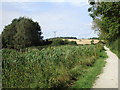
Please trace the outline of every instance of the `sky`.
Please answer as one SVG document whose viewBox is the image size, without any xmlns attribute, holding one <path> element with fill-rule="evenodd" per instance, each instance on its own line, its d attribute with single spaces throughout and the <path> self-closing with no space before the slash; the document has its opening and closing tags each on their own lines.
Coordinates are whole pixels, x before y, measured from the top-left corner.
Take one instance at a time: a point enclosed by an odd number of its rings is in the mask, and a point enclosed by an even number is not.
<svg viewBox="0 0 120 90">
<path fill-rule="evenodd" d="M 92 18 L 89 16 L 88 9 L 90 7 L 87 1 L 73 0 L 52 0 L 38 0 L 40 1 L 34 0 L 19 0 L 21 1 L 13 0 L 14 1 L 8 0 L 10 1 L 4 0 L 4 2 L 0 3 L 0 14 L 0 18 L 2 21 L 0 24 L 0 32 L 2 32 L 2 31 L 6 25 L 10 24 L 11 22 L 14 18 L 25 17 L 31 18 L 33 21 L 37 21 L 41 27 L 42 33 L 43 33 L 42 36 L 44 36 L 44 39 L 49 38 L 53 38 L 54 36 L 54 32 L 56 32 L 56 37 L 69 37 L 86 38 L 95 37 L 98 35 L 91 29 L 92 23 Z"/>
</svg>

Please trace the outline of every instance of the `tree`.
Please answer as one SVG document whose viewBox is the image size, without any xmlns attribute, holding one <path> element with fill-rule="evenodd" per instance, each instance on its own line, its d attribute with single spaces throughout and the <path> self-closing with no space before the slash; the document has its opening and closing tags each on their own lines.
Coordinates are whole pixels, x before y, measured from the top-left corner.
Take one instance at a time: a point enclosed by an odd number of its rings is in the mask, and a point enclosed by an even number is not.
<svg viewBox="0 0 120 90">
<path fill-rule="evenodd" d="M 3 47 L 6 47 L 4 48 L 9 47 L 13 47 L 14 46 L 13 43 L 14 39 L 13 36 L 15 35 L 16 31 L 16 26 L 15 28 L 17 21 L 18 20 L 14 19 L 11 24 L 10 24 L 6 26 L 5 27 L 2 33 L 2 41 Z"/>
<path fill-rule="evenodd" d="M 119 56 L 120 50 L 120 46 L 119 48 L 120 44 L 120 1 L 118 2 L 96 2 L 92 1 L 94 2 L 90 2 L 91 7 L 87 10 L 90 12 L 90 16 L 93 18 L 93 22 L 94 22 L 93 28 L 99 32 L 99 37 L 105 41 L 107 46 L 109 46 L 111 49 L 116 51 L 116 55 L 117 53 Z"/>
<path fill-rule="evenodd" d="M 0 50 L 2 47 L 2 35 L 0 33 Z"/>
<path fill-rule="evenodd" d="M 41 33 L 41 28 L 37 22 L 31 21 L 33 20 L 25 17 L 21 17 L 17 19 L 14 19 L 12 22 L 12 23 L 6 26 L 5 27 L 2 33 L 2 39 L 3 47 L 6 47 L 20 49 L 26 47 L 40 44 L 40 41 L 41 43 L 43 37 L 41 36 L 42 32 Z"/>
<path fill-rule="evenodd" d="M 93 6 L 89 8 L 88 11 L 91 12 L 90 15 L 93 19 L 94 24 L 93 27 L 95 29 L 99 32 L 100 39 L 101 38 L 105 40 L 110 43 L 110 42 L 114 41 L 119 38 L 120 38 L 120 17 L 119 19 L 120 13 L 119 9 L 120 7 L 120 2 L 90 2 L 90 5 Z"/>
</svg>

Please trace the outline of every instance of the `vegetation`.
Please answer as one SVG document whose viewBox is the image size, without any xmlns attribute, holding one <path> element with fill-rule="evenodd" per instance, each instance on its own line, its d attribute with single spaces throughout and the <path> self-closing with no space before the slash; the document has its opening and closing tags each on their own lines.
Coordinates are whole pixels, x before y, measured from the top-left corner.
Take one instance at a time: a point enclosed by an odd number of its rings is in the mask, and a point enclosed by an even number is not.
<svg viewBox="0 0 120 90">
<path fill-rule="evenodd" d="M 0 49 L 0 88 L 2 88 L 2 53 Z"/>
<path fill-rule="evenodd" d="M 94 40 L 91 40 L 91 44 L 94 44 Z"/>
<path fill-rule="evenodd" d="M 98 57 L 98 60 L 94 63 L 93 67 L 89 67 L 88 70 L 88 72 L 84 73 L 84 75 L 83 76 L 79 76 L 78 79 L 78 81 L 73 84 L 71 88 L 92 88 L 93 85 L 98 75 L 101 74 L 102 70 L 106 63 L 103 59 L 107 58 L 107 56 L 105 52 L 101 52 L 101 55 L 99 59 Z"/>
<path fill-rule="evenodd" d="M 52 44 L 50 44 L 54 46 L 59 45 L 67 45 L 65 44 L 73 45 L 77 45 L 76 41 L 72 41 L 64 40 L 60 38 L 56 38 L 58 39 L 52 39 Z"/>
<path fill-rule="evenodd" d="M 2 47 L 2 35 L 0 33 L 0 50 Z"/>
<path fill-rule="evenodd" d="M 91 12 L 90 15 L 93 19 L 93 24 L 94 22 L 93 29 L 94 29 L 99 32 L 99 37 L 104 40 L 105 40 L 106 44 L 113 50 L 111 51 L 120 52 L 120 49 L 118 48 L 120 40 L 120 17 L 119 19 L 120 13 L 119 9 L 120 7 L 120 1 L 118 2 L 92 2 L 94 1 L 90 2 L 90 5 L 93 6 L 89 8 L 88 11 Z"/>
<path fill-rule="evenodd" d="M 78 39 L 75 37 L 56 37 L 54 38 L 49 38 L 52 39 Z"/>
<path fill-rule="evenodd" d="M 37 22 L 33 22 L 31 19 L 23 17 L 18 18 L 20 19 L 16 19 L 12 20 L 12 23 L 6 26 L 5 27 L 2 33 L 2 40 L 3 48 L 9 48 L 22 49 L 26 47 L 31 46 L 40 45 L 40 44 L 42 40 L 42 35 L 41 37 L 42 31 L 41 33 L 41 28 Z"/>
<path fill-rule="evenodd" d="M 95 39 L 99 40 L 99 37 L 93 37 L 91 38 L 88 39 Z"/>
<path fill-rule="evenodd" d="M 120 46 L 119 48 L 120 44 L 120 38 L 118 38 L 118 39 L 112 42 L 111 43 L 113 44 L 109 44 L 106 46 L 110 47 L 111 51 L 113 51 L 120 59 Z"/>
<path fill-rule="evenodd" d="M 2 72 L 3 72 L 2 76 L 2 80 L 3 88 L 50 88 L 65 87 L 69 87 L 71 83 L 79 79 L 79 76 L 87 77 L 85 73 L 89 72 L 90 71 L 89 67 L 90 68 L 94 67 L 94 64 L 99 57 L 103 57 L 104 56 L 100 53 L 103 51 L 103 47 L 100 45 L 89 45 L 77 46 L 66 45 L 62 46 L 55 46 L 51 47 L 43 48 L 40 50 L 34 47 L 35 48 L 27 48 L 27 51 L 23 52 L 24 53 L 11 49 L 4 49 L 2 50 L 3 54 L 3 59 Z"/>
<path fill-rule="evenodd" d="M 90 88 L 95 79 L 96 75 L 100 74 L 101 68 L 105 63 L 102 59 L 105 58 L 104 53 L 103 45 L 102 44 L 98 44 L 94 45 L 92 40 L 90 45 L 77 45 L 75 41 L 62 40 L 65 39 L 78 39 L 75 37 L 60 37 L 43 40 L 41 34 L 42 34 L 41 29 L 41 28 L 37 22 L 31 21 L 33 20 L 28 18 L 22 17 L 13 20 L 12 23 L 6 26 L 5 27 L 0 38 L 2 37 L 3 49 L 0 49 L 0 55 L 2 52 L 2 84 L 3 88 L 67 88 L 72 86 L 75 81 L 80 80 L 80 87 L 78 88 L 83 88 L 85 87 Z M 97 68 L 100 71 L 96 72 Z M 85 86 L 85 83 L 89 84 Z"/>
</svg>

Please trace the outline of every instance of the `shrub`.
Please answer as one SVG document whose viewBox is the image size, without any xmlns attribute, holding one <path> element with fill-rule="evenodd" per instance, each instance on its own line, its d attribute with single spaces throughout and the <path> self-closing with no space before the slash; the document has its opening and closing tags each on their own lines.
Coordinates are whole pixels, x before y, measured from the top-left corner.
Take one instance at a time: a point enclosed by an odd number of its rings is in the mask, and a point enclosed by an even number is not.
<svg viewBox="0 0 120 90">
<path fill-rule="evenodd" d="M 52 43 L 53 46 L 64 45 L 76 45 L 78 44 L 74 41 L 70 41 L 61 39 L 54 39 Z"/>
</svg>

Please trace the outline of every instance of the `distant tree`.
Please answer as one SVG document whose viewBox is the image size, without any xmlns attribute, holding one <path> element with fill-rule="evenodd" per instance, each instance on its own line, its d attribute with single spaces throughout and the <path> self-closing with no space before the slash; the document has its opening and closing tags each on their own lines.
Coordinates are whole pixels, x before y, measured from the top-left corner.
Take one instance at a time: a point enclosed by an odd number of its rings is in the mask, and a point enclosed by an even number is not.
<svg viewBox="0 0 120 90">
<path fill-rule="evenodd" d="M 12 22 L 12 23 L 6 26 L 5 27 L 2 33 L 2 39 L 3 47 L 7 47 L 12 48 L 21 49 L 25 47 L 36 45 L 40 44 L 40 41 L 41 43 L 43 37 L 41 36 L 42 32 L 41 33 L 41 28 L 37 22 L 31 21 L 33 20 L 25 17 L 21 17 L 17 19 L 14 19 Z"/>
<path fill-rule="evenodd" d="M 56 37 L 54 38 L 48 38 L 51 39 L 78 39 L 75 37 Z"/>
<path fill-rule="evenodd" d="M 52 45 L 55 46 L 60 45 L 64 45 L 64 41 L 62 39 L 58 38 L 59 39 L 52 39 Z"/>
<path fill-rule="evenodd" d="M 52 39 L 51 42 L 52 40 L 52 44 L 50 44 L 54 46 L 63 45 L 77 45 L 76 41 L 72 41 L 64 40 L 60 38 L 56 38 L 58 39 Z"/>
<path fill-rule="evenodd" d="M 94 44 L 94 40 L 91 40 L 91 44 Z"/>
<path fill-rule="evenodd" d="M 98 41 L 99 37 L 93 37 L 88 39 L 97 39 Z"/>
<path fill-rule="evenodd" d="M 78 39 L 75 37 L 62 37 L 60 38 L 67 39 Z"/>
<path fill-rule="evenodd" d="M 0 50 L 2 47 L 2 35 L 0 33 Z"/>
</svg>

